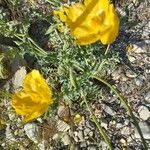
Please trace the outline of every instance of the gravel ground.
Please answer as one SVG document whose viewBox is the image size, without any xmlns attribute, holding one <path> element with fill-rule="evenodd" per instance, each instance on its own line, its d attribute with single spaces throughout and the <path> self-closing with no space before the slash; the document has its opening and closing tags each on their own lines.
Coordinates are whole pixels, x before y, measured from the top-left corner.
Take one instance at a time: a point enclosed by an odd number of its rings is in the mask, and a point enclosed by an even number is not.
<svg viewBox="0 0 150 150">
<path fill-rule="evenodd" d="M 125 8 L 126 3 L 116 5 L 119 12 L 124 18 L 125 22 L 121 29 L 119 38 L 114 44 L 110 46 L 110 51 L 118 51 L 120 58 L 120 63 L 117 68 L 112 74 L 112 80 L 109 81 L 118 87 L 128 101 L 134 111 L 134 115 L 137 117 L 145 139 L 150 147 L 150 9 L 149 11 L 150 3 L 146 0 L 133 0 Z M 6 126 L 0 129 L 0 149 L 16 149 L 23 150 L 27 149 L 68 150 L 66 149 L 75 150 L 106 150 L 107 146 L 99 134 L 94 124 L 89 117 L 88 111 L 82 109 L 82 107 L 75 103 L 71 109 L 63 104 L 59 105 L 56 117 L 47 121 L 40 119 L 34 122 L 22 126 L 20 118 L 16 120 L 15 115 L 14 115 L 10 106 L 9 96 L 0 106 L 1 116 L 9 118 L 10 122 L 6 124 Z M 101 124 L 111 140 L 115 150 L 142 150 L 142 144 L 139 136 L 134 126 L 132 121 L 123 106 L 112 92 L 107 91 L 104 99 L 92 103 L 92 107 L 97 118 L 102 120 Z M 15 74 L 4 84 L 0 80 L 0 86 L 4 89 L 12 92 L 19 88 L 26 73 L 25 65 L 25 61 L 17 57 L 14 61 L 13 66 Z M 78 113 L 81 115 L 81 121 L 78 123 L 73 123 L 71 116 Z M 134 26 L 130 26 L 126 25 L 132 20 Z M 7 114 L 7 112 L 12 112 L 12 113 Z M 17 120 L 18 124 L 15 124 Z"/>
</svg>

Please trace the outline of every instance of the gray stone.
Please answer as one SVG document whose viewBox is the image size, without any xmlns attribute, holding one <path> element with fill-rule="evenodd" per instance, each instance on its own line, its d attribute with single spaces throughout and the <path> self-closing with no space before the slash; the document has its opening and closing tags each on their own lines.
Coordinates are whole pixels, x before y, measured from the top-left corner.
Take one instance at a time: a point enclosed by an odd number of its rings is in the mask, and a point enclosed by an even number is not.
<svg viewBox="0 0 150 150">
<path fill-rule="evenodd" d="M 89 128 L 85 128 L 84 132 L 84 136 L 87 136 L 91 130 Z"/>
<path fill-rule="evenodd" d="M 109 107 L 110 106 L 104 105 L 103 104 L 103 108 L 105 112 L 112 116 L 116 115 L 116 112 Z"/>
<path fill-rule="evenodd" d="M 26 71 L 25 67 L 22 67 L 18 69 L 14 75 L 12 79 L 12 84 L 14 92 L 15 91 L 17 90 L 22 86 L 23 82 L 24 79 L 26 75 Z"/>
<path fill-rule="evenodd" d="M 146 93 L 144 97 L 147 102 L 150 103 L 150 91 Z"/>
<path fill-rule="evenodd" d="M 26 62 L 21 56 L 17 55 L 16 56 L 13 60 L 12 65 L 11 63 L 11 68 L 12 72 L 16 72 L 20 67 L 27 66 Z"/>
<path fill-rule="evenodd" d="M 140 87 L 144 84 L 144 80 L 145 80 L 144 76 L 140 76 L 136 78 L 135 77 L 135 81 L 136 85 Z"/>
<path fill-rule="evenodd" d="M 148 48 L 148 44 L 143 41 L 144 42 L 139 42 L 135 44 L 133 44 L 133 51 L 138 54 L 146 53 Z"/>
<path fill-rule="evenodd" d="M 150 130 L 149 125 L 145 122 L 139 122 L 139 125 L 143 134 L 143 137 L 146 139 L 150 139 Z M 134 130 L 135 132 L 135 134 L 134 134 L 136 138 L 140 139 L 140 135 L 139 134 L 137 131 L 136 126 Z"/>
<path fill-rule="evenodd" d="M 139 106 L 138 109 L 138 111 L 139 115 L 142 120 L 148 120 L 149 116 L 150 118 L 150 113 L 149 109 L 145 106 L 141 105 L 143 106 Z"/>
</svg>

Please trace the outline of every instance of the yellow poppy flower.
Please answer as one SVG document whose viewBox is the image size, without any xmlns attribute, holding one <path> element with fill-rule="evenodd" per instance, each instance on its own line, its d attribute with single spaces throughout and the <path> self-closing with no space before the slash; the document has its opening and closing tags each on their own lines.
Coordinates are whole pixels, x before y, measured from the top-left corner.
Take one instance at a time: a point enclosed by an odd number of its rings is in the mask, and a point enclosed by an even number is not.
<svg viewBox="0 0 150 150">
<path fill-rule="evenodd" d="M 15 110 L 17 114 L 24 116 L 24 121 L 26 122 L 39 117 L 40 116 L 47 110 L 49 105 L 53 103 L 52 96 L 52 92 L 51 90 L 42 76 L 39 72 L 38 70 L 33 70 L 28 74 L 27 74 L 24 80 L 23 87 L 22 91 L 17 92 L 13 95 L 12 100 L 12 105 Z"/>
<path fill-rule="evenodd" d="M 70 29 L 71 35 L 76 39 L 76 43 L 81 44 L 79 45 L 84 45 L 93 43 L 99 40 L 104 44 L 110 44 L 115 41 L 116 37 L 118 36 L 119 28 L 119 19 L 113 5 L 109 3 L 109 0 L 85 0 L 83 4 L 81 3 L 76 3 L 69 7 L 64 7 L 58 11 L 54 11 L 54 15 L 60 16 L 59 17 L 61 21 L 66 23 L 66 24 Z"/>
</svg>

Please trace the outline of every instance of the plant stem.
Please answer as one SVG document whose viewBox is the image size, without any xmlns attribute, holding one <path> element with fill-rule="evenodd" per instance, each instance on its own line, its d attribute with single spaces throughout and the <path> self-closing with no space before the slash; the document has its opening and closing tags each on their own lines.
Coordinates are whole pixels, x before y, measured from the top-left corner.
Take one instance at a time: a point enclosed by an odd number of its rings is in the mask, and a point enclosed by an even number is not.
<svg viewBox="0 0 150 150">
<path fill-rule="evenodd" d="M 110 45 L 107 45 L 106 51 L 105 51 L 104 55 L 107 55 Z"/>
<path fill-rule="evenodd" d="M 32 39 L 28 37 L 28 39 L 35 47 L 37 51 L 38 52 L 40 52 L 38 53 L 44 56 L 47 56 L 47 52 L 45 51 L 36 44 Z"/>
<path fill-rule="evenodd" d="M 106 81 L 94 75 L 93 74 L 92 78 L 96 79 L 101 82 L 108 86 L 117 96 L 119 99 L 124 105 L 126 109 L 129 113 L 131 117 L 133 120 L 134 124 L 136 127 L 139 134 L 141 138 L 141 140 L 143 144 L 144 150 L 148 150 L 147 145 L 147 144 L 144 138 L 141 130 L 136 118 L 133 113 L 129 105 L 128 104 L 127 100 L 123 97 L 124 96 L 120 94 L 119 90 L 115 88 L 110 84 Z"/>
<path fill-rule="evenodd" d="M 109 148 L 109 150 L 113 150 L 113 148 L 109 139 L 103 129 L 101 125 L 98 121 L 92 110 L 87 101 L 85 94 L 84 94 L 82 90 L 81 93 L 82 97 L 83 95 L 83 99 L 90 114 L 94 122 L 98 129 L 99 133 L 100 133 L 107 144 Z"/>
</svg>

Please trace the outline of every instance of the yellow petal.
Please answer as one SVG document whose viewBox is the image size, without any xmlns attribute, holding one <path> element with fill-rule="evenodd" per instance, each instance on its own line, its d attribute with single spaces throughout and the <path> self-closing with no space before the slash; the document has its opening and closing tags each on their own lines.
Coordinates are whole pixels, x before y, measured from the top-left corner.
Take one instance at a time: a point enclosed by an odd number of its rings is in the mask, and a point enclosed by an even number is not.
<svg viewBox="0 0 150 150">
<path fill-rule="evenodd" d="M 55 16 L 59 16 L 59 17 L 62 22 L 66 22 L 66 14 L 65 16 L 64 11 L 65 10 L 61 9 L 57 11 L 55 9 L 53 12 L 54 17 Z"/>
<path fill-rule="evenodd" d="M 49 105 L 53 103 L 51 90 L 48 86 L 46 82 L 42 76 L 37 70 L 34 70 L 27 74 L 24 80 L 23 86 L 23 90 L 15 93 L 12 98 L 12 105 L 15 110 L 17 114 L 24 116 L 24 120 L 27 121 L 29 121 L 42 115 L 47 109 Z"/>
<path fill-rule="evenodd" d="M 107 13 L 106 18 L 104 24 L 106 24 L 106 28 L 108 25 L 109 29 L 106 33 L 105 31 L 105 34 L 101 34 L 101 38 L 100 39 L 103 44 L 109 44 L 113 43 L 116 39 L 117 35 L 118 37 L 119 29 L 119 23 L 120 25 L 119 19 L 115 11 L 115 9 L 113 5 L 111 4 L 109 8 L 109 12 Z"/>
<path fill-rule="evenodd" d="M 78 44 L 84 45 L 93 43 L 99 40 L 104 44 L 110 44 L 115 41 L 116 37 L 118 36 L 119 28 L 119 19 L 113 5 L 109 3 L 109 0 L 85 0 L 83 4 L 81 3 L 76 3 L 73 5 L 69 7 L 65 7 L 63 8 L 66 19 L 60 19 L 66 23 L 66 24 L 70 29 L 71 34 L 75 39 Z"/>
<path fill-rule="evenodd" d="M 79 124 L 82 120 L 82 116 L 80 114 L 76 114 L 73 119 L 74 123 Z"/>
<path fill-rule="evenodd" d="M 86 45 L 91 44 L 99 40 L 99 36 L 96 34 L 91 35 L 93 34 L 89 35 L 85 37 L 78 38 L 76 41 L 77 44 L 82 45 Z"/>
</svg>

